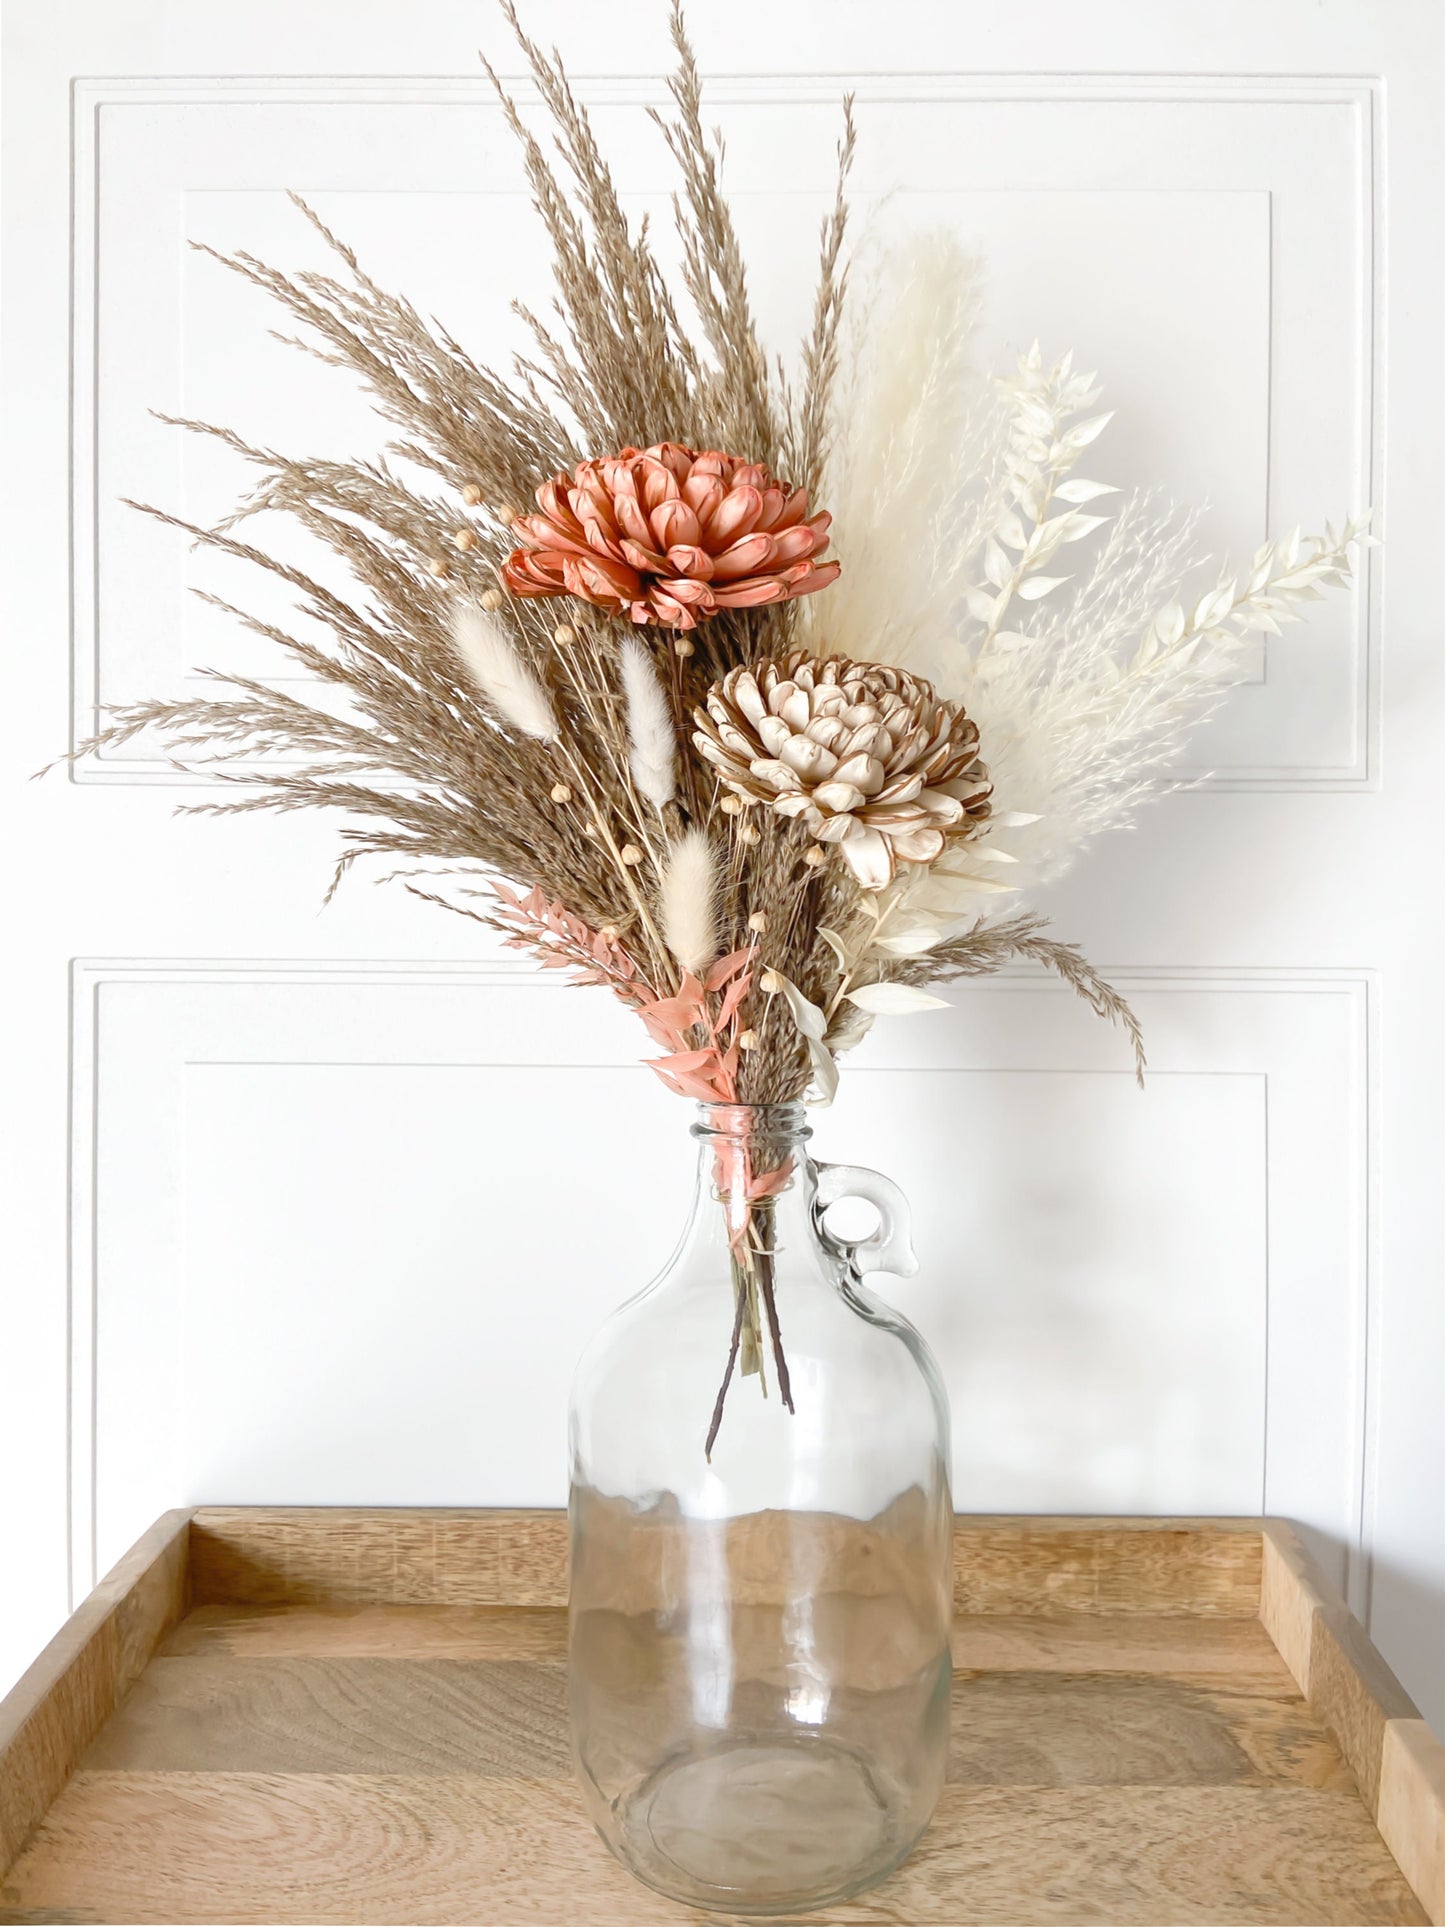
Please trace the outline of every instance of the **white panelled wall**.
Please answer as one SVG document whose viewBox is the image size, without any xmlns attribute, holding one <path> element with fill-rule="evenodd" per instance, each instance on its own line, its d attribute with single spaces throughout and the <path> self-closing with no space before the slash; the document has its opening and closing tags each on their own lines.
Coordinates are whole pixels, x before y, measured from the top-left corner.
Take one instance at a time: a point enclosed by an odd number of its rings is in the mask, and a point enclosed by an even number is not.
<svg viewBox="0 0 1445 1927">
<path fill-rule="evenodd" d="M 862 224 L 956 229 L 988 262 L 985 353 L 1073 347 L 1120 411 L 1089 472 L 1207 502 L 1205 537 L 1235 552 L 1374 502 L 1385 538 L 1358 588 L 1279 640 L 1199 745 L 1200 783 L 1078 867 L 1047 906 L 1131 998 L 1145 1026 L 1154 1075 L 1139 1096 L 1119 1041 L 1052 982 L 1021 971 L 967 988 L 949 1012 L 879 1025 L 815 1130 L 823 1154 L 886 1168 L 914 1199 L 924 1273 L 893 1293 L 938 1350 L 955 1404 L 955 1497 L 962 1510 L 1281 1513 L 1299 1519 L 1427 1715 L 1445 1725 L 1445 1262 L 1442 1240 L 1440 389 L 1440 12 L 1434 0 L 1103 0 L 1008 10 L 872 0 L 692 7 L 764 322 L 783 341 L 800 333 L 844 89 L 858 93 Z M 35 785 L 24 780 L 118 700 L 192 690 L 205 663 L 269 673 L 264 647 L 186 591 L 210 586 L 263 612 L 285 607 L 272 585 L 201 557 L 121 497 L 213 520 L 247 482 L 234 456 L 159 425 L 147 411 L 203 417 L 296 453 L 375 448 L 381 433 L 348 383 L 269 339 L 267 303 L 186 240 L 306 268 L 323 254 L 284 192 L 300 189 L 371 269 L 491 360 L 517 341 L 509 299 L 542 300 L 544 259 L 514 150 L 474 59 L 478 42 L 516 73 L 498 17 L 462 0 L 255 0 L 224 10 L 172 0 L 11 0 L 6 9 L 6 647 L 10 938 L 3 952 L 7 1129 L 0 1353 L 0 1688 L 156 1511 L 183 1502 L 555 1504 L 563 1500 L 565 1387 L 585 1333 L 666 1257 L 686 1199 L 688 1111 L 637 1068 L 641 1032 L 602 998 L 542 982 L 440 912 L 356 880 L 321 914 L 333 833 L 319 821 L 174 818 L 174 804 L 204 799 L 145 743 Z M 568 52 L 631 209 L 667 215 L 660 144 L 645 115 L 668 61 L 662 0 L 534 0 L 529 18 Z"/>
</svg>

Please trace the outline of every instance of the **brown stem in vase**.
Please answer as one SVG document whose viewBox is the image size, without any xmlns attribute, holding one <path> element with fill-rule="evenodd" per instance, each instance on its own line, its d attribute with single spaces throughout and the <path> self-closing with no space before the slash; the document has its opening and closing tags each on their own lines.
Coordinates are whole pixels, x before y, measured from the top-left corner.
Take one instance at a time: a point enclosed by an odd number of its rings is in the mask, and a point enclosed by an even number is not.
<svg viewBox="0 0 1445 1927">
<path fill-rule="evenodd" d="M 760 1248 L 754 1249 L 754 1258 L 776 1366 L 779 1393 L 788 1412 L 794 1413 L 789 1371 L 783 1348 L 774 1287 L 774 1260 L 772 1251 L 765 1242 L 771 1230 L 772 1213 L 757 1213 L 756 1221 Z"/>
<path fill-rule="evenodd" d="M 720 1428 L 726 1398 L 738 1353 L 744 1312 L 747 1300 L 746 1292 L 734 1265 L 735 1299 L 735 1310 L 728 1356 L 722 1381 L 717 1396 L 705 1444 L 705 1459 L 710 1463 L 712 1449 Z"/>
</svg>

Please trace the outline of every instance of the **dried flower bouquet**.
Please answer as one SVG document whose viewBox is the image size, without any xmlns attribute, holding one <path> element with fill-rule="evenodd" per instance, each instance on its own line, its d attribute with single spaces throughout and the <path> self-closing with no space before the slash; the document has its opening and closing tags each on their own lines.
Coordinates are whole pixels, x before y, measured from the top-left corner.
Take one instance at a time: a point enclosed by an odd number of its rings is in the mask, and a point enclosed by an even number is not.
<svg viewBox="0 0 1445 1927">
<path fill-rule="evenodd" d="M 1104 425 L 1092 378 L 1030 352 L 1006 381 L 981 383 L 970 368 L 971 265 L 943 239 L 885 258 L 870 287 L 847 301 L 845 185 L 855 140 L 846 103 L 836 202 L 824 222 L 813 323 L 791 372 L 764 351 L 679 9 L 673 11 L 672 113 L 652 115 L 677 168 L 681 287 L 669 285 L 643 224 L 630 222 L 563 64 L 529 40 L 506 7 L 556 137 L 554 162 L 493 74 L 554 254 L 555 317 L 523 313 L 533 344 L 506 375 L 476 364 L 453 338 L 370 280 L 348 248 L 307 211 L 341 267 L 285 277 L 248 254 L 216 258 L 289 309 L 311 354 L 357 375 L 396 434 L 392 463 L 290 458 L 195 421 L 262 471 L 259 485 L 227 523 L 187 533 L 286 581 L 326 638 L 311 641 L 234 610 L 332 694 L 315 702 L 236 676 L 215 699 L 117 708 L 88 750 L 159 728 L 181 767 L 217 774 L 243 792 L 186 807 L 209 811 L 332 809 L 343 819 L 339 877 L 360 858 L 380 858 L 417 893 L 500 931 L 508 945 L 611 991 L 638 1014 L 660 1053 L 648 1061 L 670 1089 L 704 1101 L 753 1106 L 833 1094 L 839 1057 L 878 1017 L 941 1003 L 925 986 L 1037 960 L 1125 1030 L 1142 1073 L 1140 1030 L 1123 999 L 1012 896 L 1136 810 L 1191 727 L 1239 676 L 1243 647 L 1347 575 L 1364 524 L 1265 546 L 1245 570 L 1190 593 L 1192 524 L 1137 495 L 1110 522 L 1093 506 L 1112 491 L 1076 469 Z M 771 1286 L 767 1200 L 788 1175 L 740 1149 L 719 1154 L 737 1296 L 728 1370 L 762 1371 L 766 1323 L 783 1398 L 789 1391 Z M 348 600 L 242 538 L 241 523 L 268 510 L 291 516 L 347 565 L 357 587 Z"/>
</svg>

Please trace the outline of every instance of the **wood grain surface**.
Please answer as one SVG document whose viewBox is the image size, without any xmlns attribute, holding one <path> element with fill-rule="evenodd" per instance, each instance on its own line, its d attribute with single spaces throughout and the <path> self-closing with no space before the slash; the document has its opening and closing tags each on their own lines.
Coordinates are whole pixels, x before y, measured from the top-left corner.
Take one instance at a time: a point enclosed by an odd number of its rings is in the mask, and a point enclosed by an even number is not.
<svg viewBox="0 0 1445 1927">
<path fill-rule="evenodd" d="M 567 1594 L 567 1522 L 565 1513 L 331 1508 L 201 1508 L 193 1515 L 192 1592 L 196 1603 L 338 1607 L 368 1604 L 565 1605 Z M 1040 1612 L 1257 1617 L 1260 1602 L 1261 1540 L 1258 1520 L 1034 1518 L 958 1518 L 954 1536 L 957 1611 L 974 1615 Z"/>
<path fill-rule="evenodd" d="M 4 1892 L 4 1921 L 221 1922 L 473 1923 L 475 1927 L 633 1927 L 633 1923 L 696 1923 L 701 1916 L 638 1887 L 597 1843 L 571 1780 L 506 1780 L 476 1776 L 81 1773 L 69 1788 Z M 1141 1922 L 1162 1923 L 1417 1923 L 1425 1920 L 1354 1793 L 1294 1787 L 1007 1787 L 953 1785 L 945 1788 L 932 1828 L 898 1873 L 858 1901 L 803 1920 L 927 1927 L 929 1923 Z"/>
<path fill-rule="evenodd" d="M 558 1661 L 277 1657 L 269 1661 L 171 1658 L 156 1660 L 86 1756 L 86 1769 L 235 1773 L 426 1774 L 545 1777 L 570 1773 L 563 1665 Z"/>
<path fill-rule="evenodd" d="M 596 1843 L 572 1784 L 566 1733 L 563 1612 L 495 1607 L 231 1607 L 206 1604 L 177 1625 L 0 1889 L 0 1920 L 563 1923 L 685 1922 L 699 1917 L 637 1888 Z M 1258 1621 L 1086 1613 L 959 1622 L 949 1779 L 934 1825 L 906 1867 L 868 1897 L 815 1918 L 844 1923 L 1115 1921 L 1421 1922 L 1426 1918 L 1370 1821 L 1339 1751 L 1304 1699 Z"/>
<path fill-rule="evenodd" d="M 952 1651 L 955 1668 L 966 1670 L 1198 1675 L 1228 1677 L 1238 1682 L 1257 1681 L 1288 1694 L 1292 1689 L 1292 1678 L 1273 1642 L 1256 1618 L 1194 1618 L 1183 1614 L 1110 1616 L 1051 1612 L 1047 1614 L 960 1616 L 953 1621 Z"/>
<path fill-rule="evenodd" d="M 402 1606 L 308 1608 L 210 1604 L 196 1607 L 164 1640 L 157 1651 L 164 1656 L 199 1655 L 354 1658 L 396 1657 L 474 1659 L 501 1658 L 566 1660 L 566 1614 L 561 1608 Z"/>
<path fill-rule="evenodd" d="M 1401 1719 L 1387 1723 L 1382 1750 L 1377 1823 L 1386 1842 L 1433 1923 L 1445 1922 L 1445 1748 L 1421 1719 Z"/>
<path fill-rule="evenodd" d="M 1123 1786 L 1296 1785 L 1354 1791 L 1352 1780 L 1328 1734 L 1297 1695 L 1277 1699 L 1268 1689 L 1252 1691 L 1214 1679 L 1051 1672 L 1041 1673 L 955 1675 L 949 1781 L 992 1786 L 1113 1785 Z"/>
<path fill-rule="evenodd" d="M 0 1705 L 0 1871 L 8 1865 L 68 1779 L 82 1753 L 144 1668 L 158 1640 L 185 1609 L 187 1594 L 187 1514 L 179 1511 L 165 1514 L 122 1559 L 72 1617 Z"/>
<path fill-rule="evenodd" d="M 157 1648 L 163 1656 L 206 1654 L 345 1657 L 524 1658 L 565 1660 L 566 1615 L 558 1608 L 486 1608 L 369 1606 L 318 1608 L 198 1605 Z M 958 1669 L 1212 1674 L 1259 1680 L 1290 1692 L 1290 1674 L 1274 1644 L 1256 1618 L 1196 1618 L 1180 1614 L 1117 1616 L 1053 1612 L 955 1618 L 953 1629 L 953 1660 Z"/>
<path fill-rule="evenodd" d="M 1316 1610 L 1311 1641 L 1309 1702 L 1337 1739 L 1372 1816 L 1377 1813 L 1382 1753 L 1386 1726 L 1394 1719 L 1419 1719 L 1418 1710 L 1346 1607 L 1342 1604 Z"/>
<path fill-rule="evenodd" d="M 0 1794 L 10 1785 L 9 1842 L 29 1837 L 0 1883 L 0 1922 L 469 1922 L 472 1927 L 627 1927 L 711 1920 L 635 1885 L 597 1842 L 572 1781 L 566 1721 L 566 1538 L 560 1514 L 206 1509 L 188 1537 L 173 1519 L 125 1567 L 0 1716 Z M 855 1902 L 794 1921 L 887 1927 L 1019 1923 L 1363 1923 L 1445 1921 L 1445 1757 L 1292 1532 L 1229 1521 L 959 1520 L 953 1723 L 947 1782 L 932 1828 L 901 1870 Z M 42 1758 L 30 1730 L 70 1736 Z"/>
<path fill-rule="evenodd" d="M 1311 1708 L 1336 1743 L 1383 1838 L 1434 1923 L 1445 1923 L 1445 1751 L 1423 1722 L 1411 1700 L 1359 1624 L 1330 1586 L 1293 1526 L 1272 1519 L 1263 1523 L 1261 1618 Z"/>
<path fill-rule="evenodd" d="M 193 1514 L 191 1533 L 192 1598 L 198 1603 L 341 1606 L 367 1603 L 564 1606 L 567 1595 L 567 1529 L 565 1513 L 492 1510 L 310 1508 L 200 1508 Z"/>
<path fill-rule="evenodd" d="M 955 1607 L 960 1614 L 1093 1613 L 1115 1617 L 1185 1613 L 1199 1617 L 1257 1617 L 1260 1606 L 1261 1540 L 1259 1521 L 1165 1519 L 1107 1520 L 1081 1518 L 962 1518 L 957 1520 L 954 1533 Z"/>
<path fill-rule="evenodd" d="M 1262 1560 L 1259 1617 L 1302 1693 L 1310 1693 L 1310 1655 L 1315 1611 L 1332 1603 L 1338 1597 L 1292 1527 L 1281 1521 L 1264 1521 L 1262 1533 Z"/>
</svg>

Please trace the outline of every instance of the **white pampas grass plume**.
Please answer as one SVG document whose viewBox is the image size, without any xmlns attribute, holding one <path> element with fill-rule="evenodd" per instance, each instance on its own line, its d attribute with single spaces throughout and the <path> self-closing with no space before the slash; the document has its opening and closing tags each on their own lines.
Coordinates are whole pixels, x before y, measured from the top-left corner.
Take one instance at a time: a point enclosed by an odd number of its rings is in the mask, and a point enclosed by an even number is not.
<svg viewBox="0 0 1445 1927">
<path fill-rule="evenodd" d="M 849 561 L 847 594 L 832 608 L 822 596 L 798 605 L 800 626 L 813 653 L 898 663 L 932 677 L 931 648 L 941 637 L 952 638 L 970 564 L 994 508 L 978 501 L 992 480 L 1000 407 L 974 366 L 972 337 L 979 310 L 982 280 L 979 264 L 950 234 L 940 231 L 863 249 L 850 308 L 835 413 L 847 430 L 834 436 L 820 497 L 833 514 L 832 550 Z"/>
<path fill-rule="evenodd" d="M 500 623 L 474 603 L 460 603 L 453 614 L 452 631 L 456 651 L 472 680 L 505 722 L 520 733 L 544 741 L 554 740 L 559 730 L 550 699 L 540 680 L 522 659 Z"/>
<path fill-rule="evenodd" d="M 620 653 L 622 682 L 626 701 L 630 768 L 634 784 L 639 794 L 660 809 L 674 797 L 677 738 L 669 706 L 647 651 L 632 637 L 623 638 Z"/>
<path fill-rule="evenodd" d="M 672 845 L 660 882 L 659 907 L 662 934 L 669 950 L 684 968 L 700 976 L 717 957 L 718 939 L 716 917 L 717 868 L 712 843 L 705 830 L 691 829 Z"/>
<path fill-rule="evenodd" d="M 849 561 L 849 592 L 839 603 L 819 596 L 800 606 L 801 639 L 816 653 L 895 663 L 928 680 L 976 722 L 996 805 L 987 835 L 926 869 L 909 903 L 918 925 L 891 925 L 880 954 L 927 923 L 951 936 L 997 914 L 999 894 L 1053 880 L 1101 832 L 1127 822 L 1161 788 L 1191 733 L 1246 671 L 1254 641 L 1351 573 L 1351 549 L 1367 546 L 1363 521 L 1262 546 L 1247 568 L 1197 580 L 1196 518 L 1147 493 L 1126 494 L 1108 517 L 1089 510 L 1119 492 L 1075 466 L 1107 426 L 1093 375 L 1075 371 L 1071 354 L 1050 366 L 1036 343 L 1005 378 L 983 385 L 972 364 L 970 331 L 977 303 L 977 273 L 957 242 L 940 233 L 884 245 L 852 306 L 835 413 L 847 430 L 834 436 L 821 495 L 833 512 L 832 539 Z"/>
</svg>

